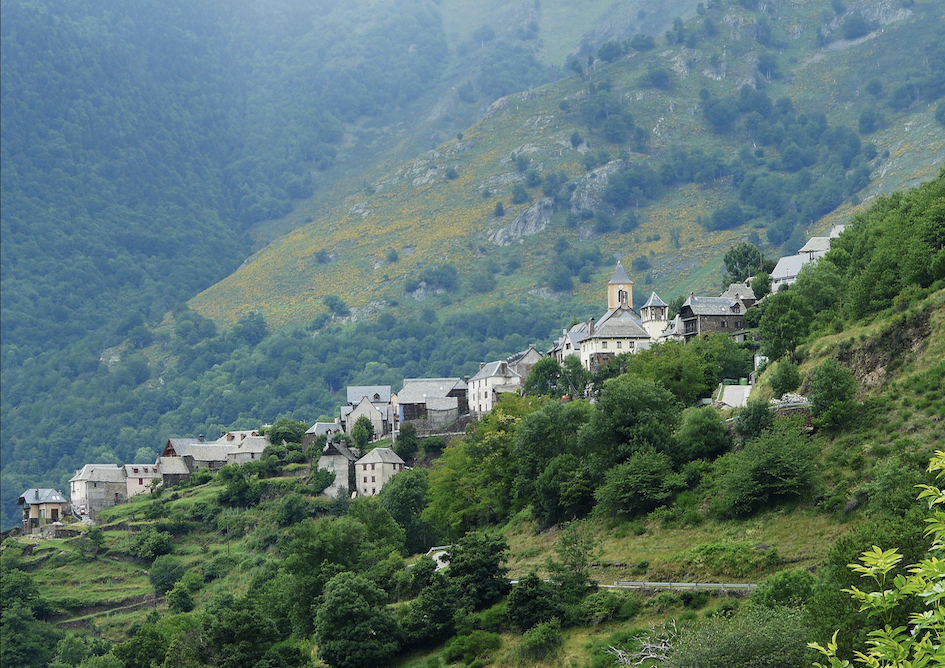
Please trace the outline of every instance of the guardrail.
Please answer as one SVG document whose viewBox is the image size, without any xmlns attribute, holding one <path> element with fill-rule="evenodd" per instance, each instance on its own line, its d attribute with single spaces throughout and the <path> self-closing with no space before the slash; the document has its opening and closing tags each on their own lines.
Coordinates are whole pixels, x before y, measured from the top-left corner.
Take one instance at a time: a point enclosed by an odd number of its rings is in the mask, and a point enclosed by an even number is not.
<svg viewBox="0 0 945 668">
<path fill-rule="evenodd" d="M 615 581 L 612 587 L 621 588 L 652 589 L 699 589 L 722 590 L 751 590 L 757 588 L 758 584 L 742 583 L 687 583 L 665 582 L 631 581 Z"/>
</svg>

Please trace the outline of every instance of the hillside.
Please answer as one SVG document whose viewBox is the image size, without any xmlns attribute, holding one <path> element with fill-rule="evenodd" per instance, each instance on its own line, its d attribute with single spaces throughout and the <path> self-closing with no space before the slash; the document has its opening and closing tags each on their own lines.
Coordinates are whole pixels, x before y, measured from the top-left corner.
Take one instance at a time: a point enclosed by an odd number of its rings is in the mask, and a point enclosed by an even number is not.
<svg viewBox="0 0 945 668">
<path fill-rule="evenodd" d="M 4 111 L 3 525 L 13 522 L 16 490 L 40 484 L 61 487 L 83 462 L 148 459 L 168 436 L 210 432 L 289 417 L 309 421 L 335 413 L 338 391 L 348 383 L 399 382 L 404 376 L 470 374 L 483 362 L 544 342 L 573 319 L 598 314 L 600 284 L 618 254 L 632 270 L 639 299 L 655 288 L 665 298 L 719 287 L 722 253 L 736 240 L 751 239 L 773 256 L 793 250 L 806 233 L 844 219 L 871 195 L 933 176 L 944 152 L 936 114 L 942 18 L 933 1 L 900 9 L 885 1 L 848 3 L 839 14 L 825 2 L 710 5 L 701 15 L 693 2 L 665 5 L 690 20 L 682 24 L 640 5 L 589 4 L 574 21 L 565 2 L 523 3 L 419 3 L 409 17 L 390 11 L 375 25 L 355 6 L 337 6 L 306 35 L 295 34 L 291 2 L 272 15 L 272 32 L 253 32 L 256 16 L 248 5 L 232 16 L 237 36 L 250 31 L 259 48 L 228 59 L 223 46 L 187 61 L 186 30 L 145 46 L 183 59 L 201 92 L 242 63 L 254 70 L 227 118 L 204 118 L 214 102 L 142 75 L 132 49 L 126 77 L 106 78 L 116 115 L 127 93 L 136 100 L 133 141 L 121 134 L 112 158 L 85 154 L 82 123 L 62 124 L 62 116 L 90 74 L 34 121 L 61 129 L 77 160 L 61 162 L 76 173 L 102 175 L 95 188 L 68 178 L 20 208 L 53 164 L 44 158 L 25 170 L 38 179 L 9 179 L 32 133 L 31 115 Z M 404 56 L 397 39 L 372 52 L 351 83 L 345 68 L 381 27 L 427 35 L 420 70 L 397 69 L 403 80 L 372 84 Z M 304 103 L 292 95 L 309 71 L 309 47 L 320 40 L 336 45 L 325 61 L 344 83 Z M 145 100 L 178 95 L 176 132 L 150 132 L 161 123 Z M 89 59 L 105 62 L 105 45 L 120 44 L 124 22 L 109 14 L 101 40 L 93 40 Z M 5 72 L 44 58 L 4 38 Z M 185 308 L 184 301 L 243 262 L 250 247 L 290 229 Z M 80 21 L 61 21 L 59 41 L 84 39 Z M 562 73 L 549 65 L 573 50 L 566 79 L 537 88 Z M 125 168 L 138 154 L 158 156 L 143 173 Z M 79 201 L 74 227 L 61 225 L 58 213 Z M 208 28 L 212 15 L 189 17 L 195 35 Z M 145 195 L 156 199 L 151 209 L 134 208 Z M 28 10 L 29 19 L 41 27 L 44 12 Z M 5 4 L 8 19 L 25 6 Z M 193 152 L 207 160 L 180 165 Z M 198 143 L 209 129 L 219 142 Z M 362 41 L 336 43 L 339 32 Z M 105 136 L 121 124 L 103 120 Z M 178 148 L 178 135 L 196 143 Z M 101 208 L 117 199 L 125 208 Z"/>
</svg>

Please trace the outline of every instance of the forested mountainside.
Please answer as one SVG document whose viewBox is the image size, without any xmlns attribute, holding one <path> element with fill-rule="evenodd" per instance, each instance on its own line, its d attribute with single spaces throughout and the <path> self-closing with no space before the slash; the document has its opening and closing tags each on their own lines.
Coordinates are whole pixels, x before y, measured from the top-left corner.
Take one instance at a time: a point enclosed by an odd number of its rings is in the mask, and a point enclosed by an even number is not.
<svg viewBox="0 0 945 668">
<path fill-rule="evenodd" d="M 283 420 L 272 426 L 270 446 L 257 461 L 196 472 L 188 482 L 140 496 L 97 513 L 97 526 L 54 538 L 12 537 L 2 546 L 3 665 L 92 668 L 239 666 L 293 668 L 430 668 L 491 665 L 608 667 L 626 665 L 808 668 L 821 657 L 808 643 L 817 642 L 842 660 L 891 644 L 907 658 L 938 660 L 944 624 L 939 592 L 943 527 L 941 479 L 945 472 L 945 251 L 945 175 L 943 170 L 930 184 L 880 199 L 855 218 L 827 254 L 802 272 L 797 282 L 751 309 L 764 352 L 778 359 L 764 369 L 747 406 L 729 424 L 717 409 L 691 407 L 691 383 L 711 383 L 720 363 L 746 352 L 724 335 L 622 355 L 598 373 L 596 401 L 562 401 L 555 383 L 527 383 L 525 396 L 506 395 L 489 415 L 451 442 L 404 433 L 394 446 L 413 466 L 390 479 L 375 497 L 319 498 L 333 474 L 312 469 L 325 438 L 306 449 L 300 442 L 307 424 Z M 613 582 L 729 583 L 729 592 L 677 588 L 658 592 L 596 587 Z M 766 398 L 797 390 L 810 398 L 809 413 L 770 411 Z M 444 542 L 445 571 L 423 552 Z M 349 339 L 370 338 L 371 326 L 365 322 L 348 329 Z M 869 632 L 885 623 L 903 628 L 888 639 Z M 731 595 L 732 585 L 759 584 L 748 596 Z M 692 372 L 685 382 L 673 372 Z"/>
<path fill-rule="evenodd" d="M 597 286 L 615 255 L 626 255 L 640 294 L 657 288 L 667 300 L 691 290 L 717 290 L 723 253 L 735 240 L 750 239 L 772 256 L 793 251 L 807 231 L 847 217 L 859 199 L 934 175 L 945 145 L 935 101 L 942 95 L 942 14 L 937 2 L 756 2 L 586 4 L 578 13 L 565 2 L 508 3 L 366 3 L 178 6 L 6 3 L 3 8 L 2 229 L 2 488 L 5 524 L 11 522 L 16 489 L 41 484 L 61 486 L 81 463 L 151 456 L 165 438 L 292 416 L 307 420 L 334 413 L 338 389 L 351 382 L 395 381 L 410 375 L 469 373 L 484 359 L 506 356 L 600 310 Z M 253 241 L 296 227 L 245 262 Z M 350 319 L 371 333 L 352 346 Z M 186 308 L 183 302 L 215 282 Z"/>
</svg>

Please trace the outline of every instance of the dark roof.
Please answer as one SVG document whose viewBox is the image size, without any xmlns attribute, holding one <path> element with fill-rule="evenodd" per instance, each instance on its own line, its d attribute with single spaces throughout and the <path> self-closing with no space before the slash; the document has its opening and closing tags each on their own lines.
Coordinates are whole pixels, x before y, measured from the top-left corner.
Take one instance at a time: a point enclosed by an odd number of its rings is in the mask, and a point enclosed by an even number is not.
<svg viewBox="0 0 945 668">
<path fill-rule="evenodd" d="M 755 300 L 756 298 L 752 288 L 744 283 L 732 283 L 720 297 L 734 300 L 735 298 Z"/>
<path fill-rule="evenodd" d="M 625 271 L 620 261 L 618 261 L 611 279 L 610 278 L 609 284 L 626 284 L 632 282 Z"/>
<path fill-rule="evenodd" d="M 738 302 L 734 299 L 719 297 L 699 297 L 691 295 L 683 305 L 681 311 L 688 307 L 694 315 L 703 315 L 707 316 L 718 315 L 733 315 L 732 307 Z"/>
<path fill-rule="evenodd" d="M 350 461 L 355 461 L 357 457 L 344 443 L 340 442 L 336 443 L 330 441 L 323 449 L 321 456 L 337 456 L 339 455 L 344 457 Z"/>
</svg>

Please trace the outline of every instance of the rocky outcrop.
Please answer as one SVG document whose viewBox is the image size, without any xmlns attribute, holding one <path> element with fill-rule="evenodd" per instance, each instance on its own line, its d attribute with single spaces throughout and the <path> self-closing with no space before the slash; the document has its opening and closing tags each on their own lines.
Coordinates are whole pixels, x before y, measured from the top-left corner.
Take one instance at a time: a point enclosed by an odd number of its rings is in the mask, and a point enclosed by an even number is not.
<svg viewBox="0 0 945 668">
<path fill-rule="evenodd" d="M 625 166 L 624 160 L 614 160 L 590 172 L 578 181 L 570 199 L 571 213 L 579 216 L 583 211 L 594 212 L 599 206 L 605 189 L 611 176 L 623 170 Z"/>
<path fill-rule="evenodd" d="M 519 239 L 539 233 L 546 228 L 554 211 L 554 200 L 550 198 L 542 198 L 529 207 L 515 218 L 512 223 L 496 230 L 489 235 L 489 240 L 493 243 L 500 246 L 506 246 Z"/>
</svg>

